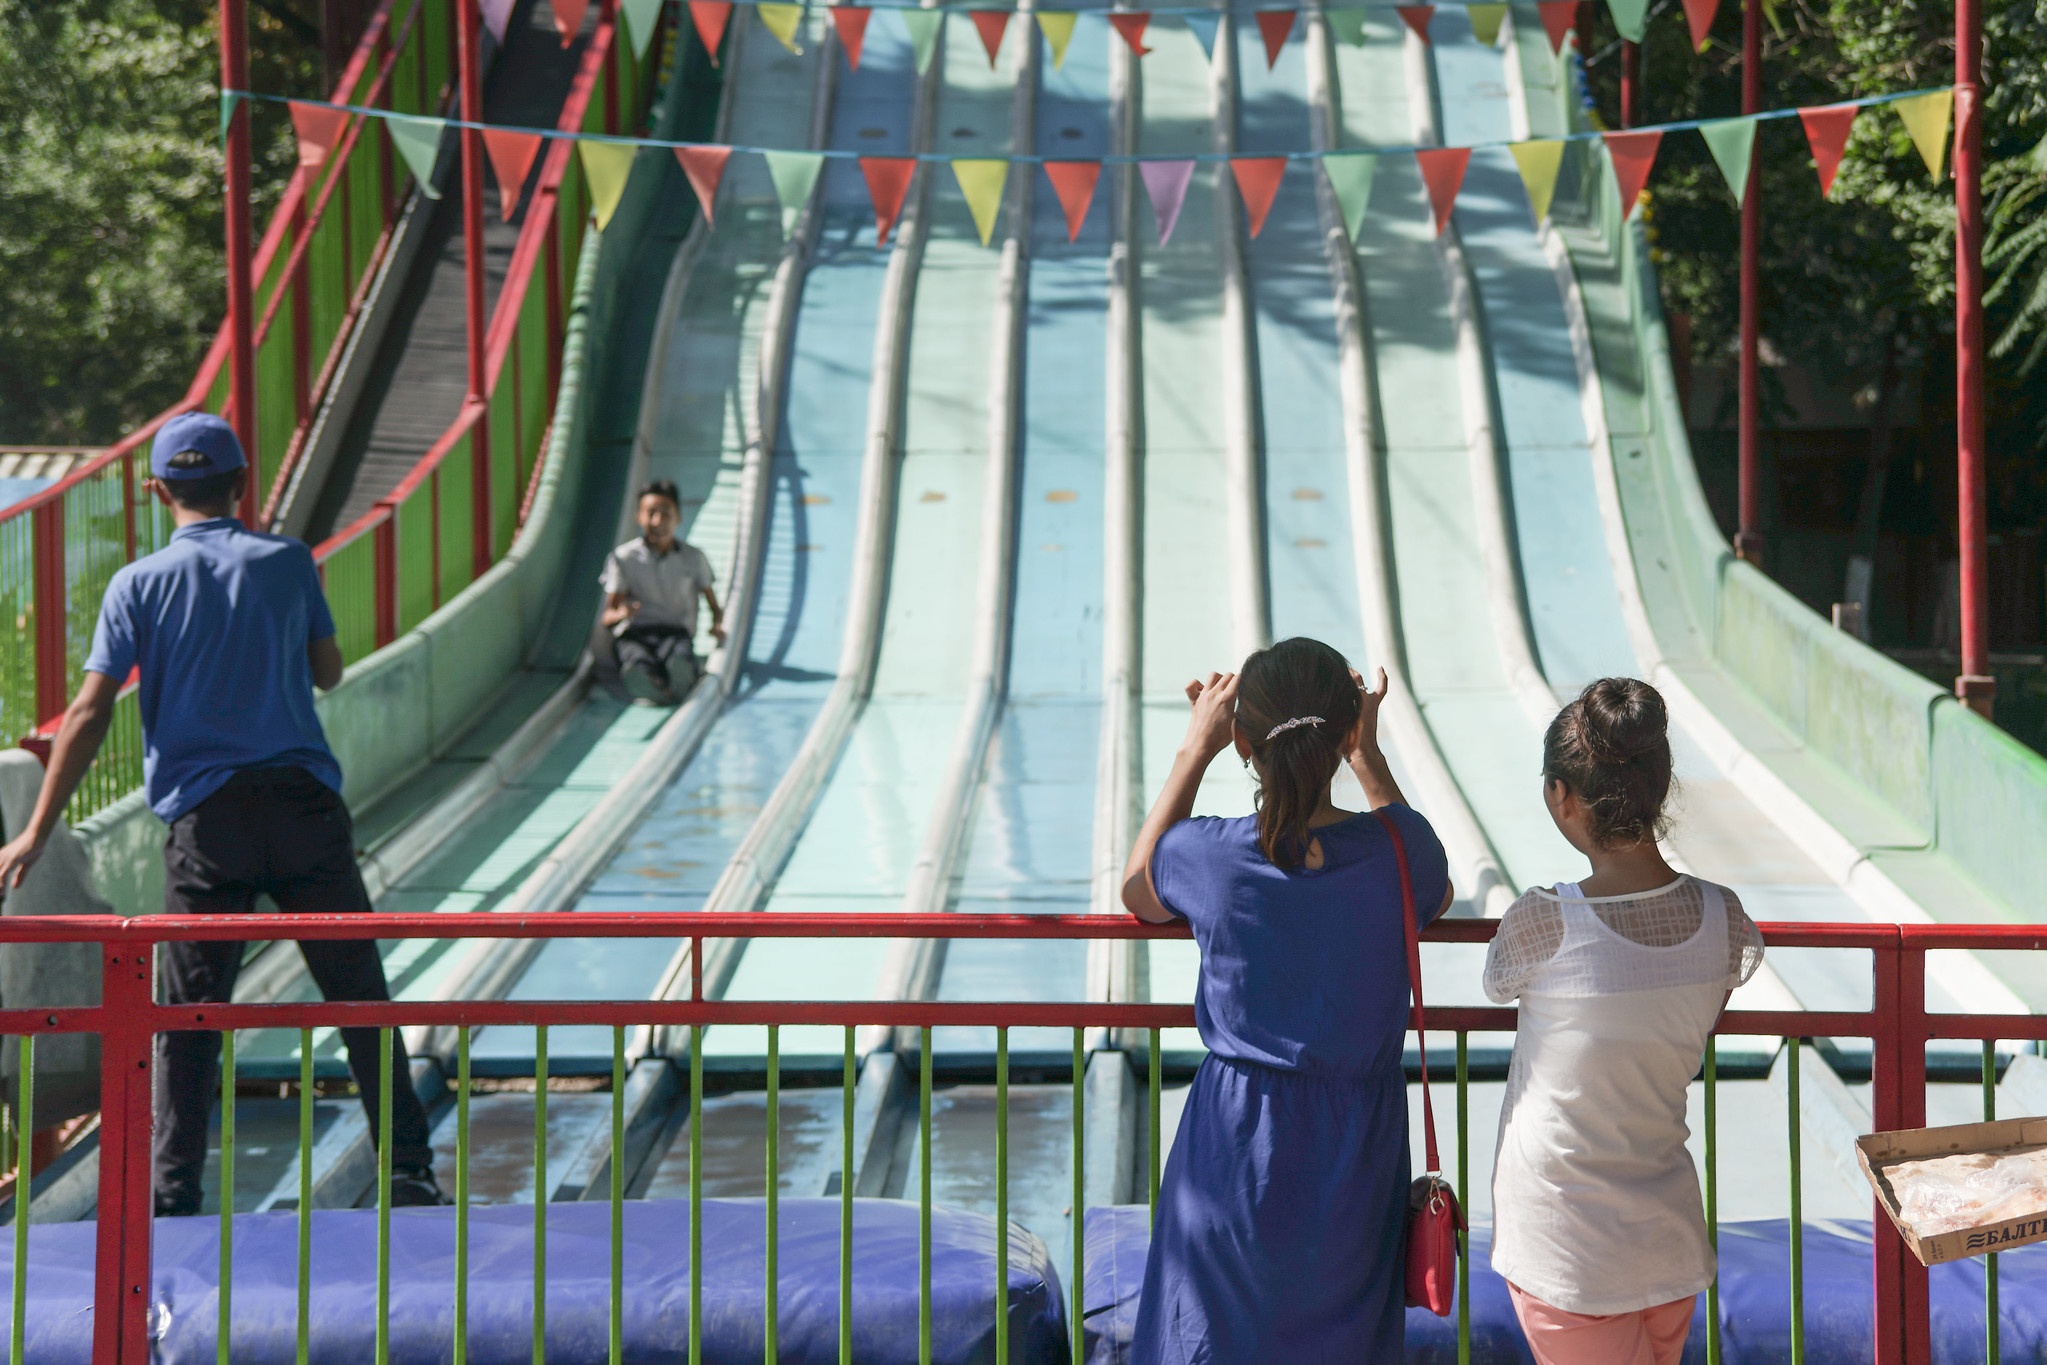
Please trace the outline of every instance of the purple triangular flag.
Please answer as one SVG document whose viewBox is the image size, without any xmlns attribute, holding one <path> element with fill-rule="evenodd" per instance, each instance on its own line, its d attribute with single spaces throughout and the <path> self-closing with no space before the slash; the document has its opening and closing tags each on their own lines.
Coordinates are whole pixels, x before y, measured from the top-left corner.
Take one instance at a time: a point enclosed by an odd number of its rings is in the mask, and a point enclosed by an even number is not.
<svg viewBox="0 0 2047 1365">
<path fill-rule="evenodd" d="M 1141 161 L 1140 169 L 1159 229 L 1159 243 L 1162 247 L 1169 241 L 1181 211 L 1195 165 L 1193 160 Z"/>
<path fill-rule="evenodd" d="M 505 40 L 509 19 L 516 0 L 481 0 L 481 10 L 485 27 L 497 42 L 502 44 Z"/>
</svg>

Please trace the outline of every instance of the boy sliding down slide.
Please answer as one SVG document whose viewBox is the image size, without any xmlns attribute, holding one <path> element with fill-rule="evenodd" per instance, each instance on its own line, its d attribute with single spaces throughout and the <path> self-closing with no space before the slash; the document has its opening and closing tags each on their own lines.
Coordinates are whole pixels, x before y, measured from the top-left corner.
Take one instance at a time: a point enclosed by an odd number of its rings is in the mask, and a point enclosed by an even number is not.
<svg viewBox="0 0 2047 1365">
<path fill-rule="evenodd" d="M 652 705 L 674 706 L 694 688 L 700 669 L 692 644 L 700 595 L 711 614 L 710 634 L 715 641 L 723 643 L 722 610 L 713 590 L 714 573 L 704 553 L 675 536 L 680 516 L 679 494 L 673 481 L 659 480 L 646 484 L 638 495 L 636 517 L 642 536 L 617 547 L 608 557 L 600 580 L 607 599 L 601 622 L 614 632 L 622 681 L 636 699 Z"/>
</svg>

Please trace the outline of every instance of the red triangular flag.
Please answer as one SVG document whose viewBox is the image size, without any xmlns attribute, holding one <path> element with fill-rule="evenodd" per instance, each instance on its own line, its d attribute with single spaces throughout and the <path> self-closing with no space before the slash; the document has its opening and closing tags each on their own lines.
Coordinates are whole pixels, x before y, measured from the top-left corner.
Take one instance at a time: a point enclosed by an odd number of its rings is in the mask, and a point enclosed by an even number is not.
<svg viewBox="0 0 2047 1365">
<path fill-rule="evenodd" d="M 1291 10 L 1260 10 L 1256 16 L 1268 59 L 1268 70 L 1272 69 L 1294 26 L 1297 11 Z"/>
<path fill-rule="evenodd" d="M 1612 161 L 1619 189 L 1624 218 L 1632 212 L 1650 176 L 1663 134 L 1661 130 L 1602 133 Z"/>
<path fill-rule="evenodd" d="M 877 220 L 877 245 L 886 245 L 903 205 L 917 162 L 915 157 L 861 157 L 859 162 L 869 188 Z"/>
<path fill-rule="evenodd" d="M 1574 27 L 1579 0 L 1540 0 L 1538 7 L 1543 25 L 1553 51 L 1553 55 L 1560 55 L 1562 45 L 1566 36 Z"/>
<path fill-rule="evenodd" d="M 513 217 L 526 179 L 543 140 L 538 134 L 486 128 L 481 132 L 487 155 L 497 180 L 500 191 L 502 217 L 507 221 Z"/>
<path fill-rule="evenodd" d="M 1126 41 L 1137 56 L 1142 57 L 1152 50 L 1144 45 L 1142 40 L 1151 16 L 1149 12 L 1133 11 L 1129 12 L 1112 13 L 1108 16 L 1109 22 Z"/>
<path fill-rule="evenodd" d="M 1256 238 L 1264 225 L 1287 165 L 1286 157 L 1232 157 L 1230 166 L 1244 203 L 1251 238 Z"/>
<path fill-rule="evenodd" d="M 1429 28 L 1435 6 L 1397 6 L 1397 13 L 1408 26 L 1424 44 L 1430 43 Z"/>
<path fill-rule="evenodd" d="M 718 53 L 733 7 L 733 0 L 689 0 L 689 8 L 694 26 L 700 41 L 715 67 L 720 63 Z"/>
<path fill-rule="evenodd" d="M 320 168 L 345 128 L 349 116 L 347 110 L 324 105 L 293 102 L 288 107 L 296 134 L 300 164 L 310 174 Z"/>
<path fill-rule="evenodd" d="M 1415 153 L 1418 168 L 1424 181 L 1432 207 L 1437 236 L 1448 223 L 1470 156 L 1470 147 L 1452 147 L 1446 148 L 1418 149 Z"/>
<path fill-rule="evenodd" d="M 847 6 L 833 6 L 830 11 L 841 45 L 845 48 L 851 69 L 858 71 L 866 30 L 872 11 L 868 8 Z"/>
<path fill-rule="evenodd" d="M 1044 167 L 1064 212 L 1069 230 L 1069 242 L 1075 241 L 1087 215 L 1101 170 L 1100 161 L 1046 161 Z"/>
<path fill-rule="evenodd" d="M 554 19 L 563 47 L 569 46 L 580 32 L 588 5 L 588 0 L 552 0 Z"/>
<path fill-rule="evenodd" d="M 1706 44 L 1716 17 L 1719 0 L 1683 0 L 1694 49 L 1701 48 Z"/>
<path fill-rule="evenodd" d="M 990 67 L 994 68 L 1010 14 L 1008 10 L 972 10 L 970 15 L 989 59 Z"/>
<path fill-rule="evenodd" d="M 1839 105 L 1798 110 L 1809 141 L 1824 198 L 1829 194 L 1859 108 L 1853 105 Z"/>
<path fill-rule="evenodd" d="M 707 223 L 714 223 L 714 203 L 732 148 L 725 146 L 687 146 L 674 148 L 675 154 L 702 207 Z"/>
</svg>

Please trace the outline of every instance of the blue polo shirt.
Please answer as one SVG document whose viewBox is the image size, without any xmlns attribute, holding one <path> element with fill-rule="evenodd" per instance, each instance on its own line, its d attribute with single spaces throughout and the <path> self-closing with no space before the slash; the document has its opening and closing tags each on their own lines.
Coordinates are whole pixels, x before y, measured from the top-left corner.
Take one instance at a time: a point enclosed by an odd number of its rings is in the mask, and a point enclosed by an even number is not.
<svg viewBox="0 0 2047 1365">
<path fill-rule="evenodd" d="M 168 824 L 191 810 L 242 770 L 296 766 L 339 793 L 343 778 L 315 712 L 308 644 L 336 633 L 310 551 L 296 539 L 249 531 L 235 518 L 218 518 L 178 529 L 164 549 L 119 569 L 109 583 L 85 668 L 121 681 L 140 666 L 139 697 L 145 749 L 145 785 L 149 806 Z"/>
</svg>

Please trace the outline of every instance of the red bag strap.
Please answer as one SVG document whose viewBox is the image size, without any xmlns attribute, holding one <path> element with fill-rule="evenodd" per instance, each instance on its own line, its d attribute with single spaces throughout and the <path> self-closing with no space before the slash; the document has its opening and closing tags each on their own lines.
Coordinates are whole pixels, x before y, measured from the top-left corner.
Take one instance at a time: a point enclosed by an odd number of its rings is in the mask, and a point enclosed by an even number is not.
<svg viewBox="0 0 2047 1365">
<path fill-rule="evenodd" d="M 1403 838 L 1388 807 L 1381 806 L 1373 812 L 1386 831 L 1392 843 L 1401 889 L 1401 916 L 1413 1002 L 1411 1021 L 1419 1045 L 1426 1173 L 1431 1176 L 1440 1175 L 1441 1166 L 1430 1094 L 1425 1035 L 1425 1021 L 1416 906 L 1410 865 Z"/>
</svg>

